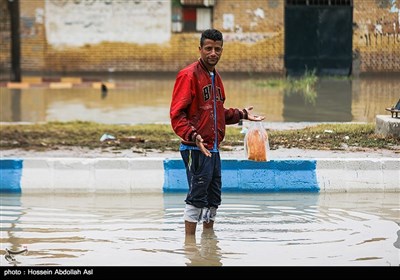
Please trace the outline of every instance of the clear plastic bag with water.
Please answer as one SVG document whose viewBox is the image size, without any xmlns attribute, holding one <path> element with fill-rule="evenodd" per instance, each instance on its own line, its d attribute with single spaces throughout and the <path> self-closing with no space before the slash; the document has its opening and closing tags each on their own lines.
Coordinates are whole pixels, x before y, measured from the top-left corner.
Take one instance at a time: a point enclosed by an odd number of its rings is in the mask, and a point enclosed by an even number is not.
<svg viewBox="0 0 400 280">
<path fill-rule="evenodd" d="M 268 133 L 264 127 L 262 122 L 250 122 L 250 126 L 247 131 L 244 140 L 244 145 L 246 157 L 248 160 L 259 161 L 269 161 L 269 153 L 270 151 Z"/>
</svg>

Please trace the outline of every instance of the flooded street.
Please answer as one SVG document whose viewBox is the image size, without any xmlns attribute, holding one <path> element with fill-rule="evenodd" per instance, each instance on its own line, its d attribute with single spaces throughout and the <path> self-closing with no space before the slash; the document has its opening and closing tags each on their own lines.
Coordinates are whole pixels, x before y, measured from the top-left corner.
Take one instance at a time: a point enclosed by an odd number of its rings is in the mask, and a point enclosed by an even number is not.
<svg viewBox="0 0 400 280">
<path fill-rule="evenodd" d="M 327 193 L 321 194 L 299 193 L 272 193 L 256 194 L 224 193 L 214 232 L 203 232 L 199 225 L 195 239 L 185 239 L 183 217 L 184 194 L 143 194 L 113 195 L 89 194 L 85 195 L 43 194 L 1 195 L 1 266 L 197 266 L 395 266 L 400 266 L 400 193 Z M 25 245 L 29 254 L 15 256 L 15 263 L 10 263 L 4 257 L 5 249 L 18 250 Z"/>
<path fill-rule="evenodd" d="M 400 193 L 377 193 L 223 193 L 214 232 L 203 232 L 199 225 L 195 239 L 185 238 L 183 216 L 185 193 L 152 194 L 63 194 L 59 193 L 37 194 L 1 194 L 1 266 L 400 266 Z M 113 79 L 118 86 L 110 89 L 105 93 L 93 88 L 53 89 L 45 88 L 15 89 L 1 88 L 1 122 L 91 121 L 110 124 L 169 123 L 169 106 L 175 76 L 148 78 L 137 78 Z M 392 106 L 399 100 L 400 76 L 375 75 L 348 79 L 320 79 L 313 92 L 290 92 L 281 88 L 260 86 L 259 79 L 245 78 L 223 78 L 227 95 L 226 107 L 246 107 L 253 104 L 255 113 L 265 115 L 267 122 L 374 122 L 377 114 L 387 114 L 385 108 Z M 5 259 L 6 249 L 17 250 L 27 247 L 28 253 L 15 256 L 15 260 Z"/>
<path fill-rule="evenodd" d="M 38 122 L 79 120 L 113 124 L 160 123 L 169 123 L 169 109 L 175 75 L 159 75 L 152 75 L 147 77 L 124 77 L 109 79 L 116 84 L 116 88 L 110 88 L 106 93 L 88 86 L 82 88 L 62 89 L 54 89 L 35 87 L 28 89 L 13 89 L 1 88 L 1 107 L 0 122 Z M 307 92 L 296 92 L 283 89 L 278 86 L 262 86 L 262 81 L 270 80 L 275 81 L 279 78 L 272 77 L 258 78 L 223 76 L 227 97 L 226 106 L 243 108 L 252 105 L 256 114 L 266 115 L 266 122 L 375 122 L 376 115 L 389 113 L 384 109 L 393 106 L 399 98 L 400 74 L 382 74 L 350 78 L 325 78 L 318 81 L 314 89 Z"/>
</svg>

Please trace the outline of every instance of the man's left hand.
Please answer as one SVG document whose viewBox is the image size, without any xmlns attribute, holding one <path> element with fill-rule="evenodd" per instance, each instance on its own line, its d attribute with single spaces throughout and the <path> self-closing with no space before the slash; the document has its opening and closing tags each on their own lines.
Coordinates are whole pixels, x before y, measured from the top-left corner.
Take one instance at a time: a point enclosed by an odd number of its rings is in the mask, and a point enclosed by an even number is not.
<svg viewBox="0 0 400 280">
<path fill-rule="evenodd" d="M 245 109 L 247 113 L 247 119 L 251 121 L 261 121 L 265 119 L 265 117 L 263 116 L 254 115 L 250 112 L 253 108 L 253 106 L 252 106 L 245 108 Z"/>
</svg>

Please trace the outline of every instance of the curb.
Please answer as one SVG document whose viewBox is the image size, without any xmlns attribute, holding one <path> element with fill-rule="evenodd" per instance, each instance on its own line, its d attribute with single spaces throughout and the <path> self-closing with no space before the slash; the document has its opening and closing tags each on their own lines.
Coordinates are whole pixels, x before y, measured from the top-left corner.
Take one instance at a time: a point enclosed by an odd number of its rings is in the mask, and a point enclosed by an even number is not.
<svg viewBox="0 0 400 280">
<path fill-rule="evenodd" d="M 136 82 L 127 80 L 117 81 L 110 80 L 109 78 L 103 79 L 95 77 L 74 77 L 76 76 L 68 77 L 49 77 L 31 76 L 26 77 L 22 77 L 22 82 L 0 81 L 0 88 L 15 89 L 59 89 L 57 90 L 66 89 L 86 89 L 88 88 L 105 90 L 112 89 L 127 89 L 132 88 L 136 86 Z"/>
<path fill-rule="evenodd" d="M 101 89 L 104 84 L 107 89 L 124 88 L 128 88 L 131 86 L 124 84 L 118 84 L 110 82 L 81 82 L 77 83 L 71 82 L 59 82 L 49 82 L 35 83 L 23 82 L 19 83 L 15 82 L 0 83 L 0 88 L 17 89 L 35 89 L 39 88 L 54 89 L 65 89 L 80 88 L 84 88 Z"/>
<path fill-rule="evenodd" d="M 11 159 L 0 159 L 0 192 L 25 193 L 143 193 L 186 192 L 188 187 L 184 166 L 181 158 L 134 158 L 130 159 L 98 158 L 39 158 Z M 400 192 L 400 159 L 390 158 L 324 158 L 322 159 L 291 159 L 273 160 L 266 162 L 256 162 L 247 160 L 229 159 L 222 159 L 222 190 L 228 192 Z"/>
</svg>

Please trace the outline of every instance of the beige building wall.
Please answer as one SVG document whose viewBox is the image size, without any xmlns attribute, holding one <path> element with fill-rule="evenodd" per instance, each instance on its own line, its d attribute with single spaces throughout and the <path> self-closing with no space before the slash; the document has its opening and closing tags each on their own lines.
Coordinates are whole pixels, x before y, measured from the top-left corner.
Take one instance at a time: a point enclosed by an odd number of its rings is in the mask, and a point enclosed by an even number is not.
<svg viewBox="0 0 400 280">
<path fill-rule="evenodd" d="M 353 36 L 353 51 L 359 63 L 360 72 L 400 72 L 400 1 L 382 0 L 384 1 L 362 0 L 354 0 L 353 23 L 354 21 Z"/>
<path fill-rule="evenodd" d="M 217 1 L 214 11 L 214 27 L 224 32 L 225 46 L 222 62 L 218 68 L 224 71 L 243 72 L 266 72 L 283 73 L 284 69 L 284 1 L 269 0 L 264 0 L 244 1 L 238 0 L 226 1 Z M 226 24 L 230 22 L 229 19 L 233 19 L 233 24 Z"/>
<path fill-rule="evenodd" d="M 143 15 L 142 19 L 158 17 L 157 25 L 139 25 L 138 21 L 133 21 L 133 26 L 126 27 L 133 32 L 121 31 L 121 24 L 127 23 L 130 14 L 119 11 L 120 21 L 112 23 L 109 9 L 96 6 L 95 13 L 91 13 L 90 6 L 84 6 L 87 1 L 71 1 L 30 0 L 20 2 L 21 31 L 22 73 L 57 74 L 66 75 L 79 72 L 157 72 L 161 71 L 174 72 L 198 58 L 199 33 L 173 33 L 162 24 L 171 12 L 163 10 L 169 6 L 170 0 L 163 0 L 161 6 L 157 6 L 159 1 L 133 1 L 145 6 L 141 7 L 141 11 L 149 11 L 149 15 Z M 284 0 L 215 0 L 213 11 L 213 26 L 224 32 L 225 48 L 219 68 L 223 72 L 264 73 L 284 73 Z M 354 0 L 353 23 L 353 45 L 355 70 L 362 72 L 400 72 L 400 22 L 399 1 Z M 2 14 L 0 25 L 1 48 L 0 61 L 2 80 L 7 79 L 11 67 L 10 50 L 10 27 L 6 0 L 0 0 L 0 7 Z M 64 32 L 68 32 L 69 40 L 75 36 L 77 41 L 84 42 L 86 34 L 102 34 L 104 40 L 95 43 L 54 45 L 54 38 L 62 38 L 63 34 L 57 34 L 57 27 Z M 53 4 L 68 3 L 70 8 L 65 10 L 78 15 L 59 15 L 64 21 L 54 21 L 54 14 L 50 15 L 48 11 L 60 13 L 63 9 L 48 9 Z M 109 24 L 117 27 L 113 36 L 103 36 L 105 34 L 112 34 L 110 27 L 105 27 L 104 22 L 105 18 Z M 158 39 L 148 35 L 153 29 L 159 34 Z M 74 24 L 82 28 L 66 29 L 65 26 Z M 132 9 L 132 0 L 127 8 Z M 111 1 L 116 5 L 122 1 Z M 79 33 L 87 30 L 93 33 Z"/>
<path fill-rule="evenodd" d="M 8 74 L 11 67 L 11 59 L 10 55 L 11 41 L 11 35 L 9 31 L 11 27 L 7 4 L 7 0 L 0 0 L 0 76 L 0 80 L 7 80 L 11 77 Z"/>
</svg>

